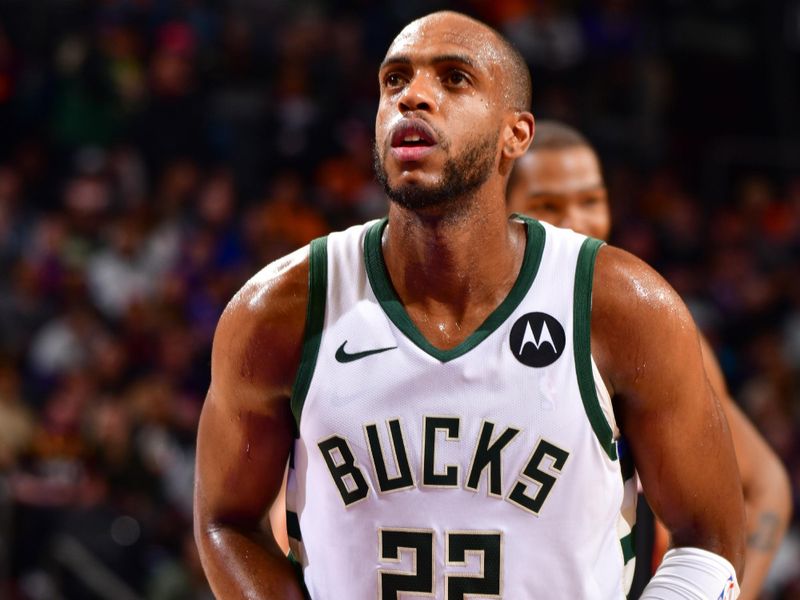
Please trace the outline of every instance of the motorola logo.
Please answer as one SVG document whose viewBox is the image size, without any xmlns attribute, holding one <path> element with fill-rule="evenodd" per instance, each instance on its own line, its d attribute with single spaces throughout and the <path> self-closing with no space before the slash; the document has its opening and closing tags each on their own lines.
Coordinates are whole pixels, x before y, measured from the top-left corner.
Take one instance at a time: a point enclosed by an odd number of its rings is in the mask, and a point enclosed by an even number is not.
<svg viewBox="0 0 800 600">
<path fill-rule="evenodd" d="M 555 318 L 545 313 L 536 312 L 525 314 L 516 321 L 511 329 L 509 340 L 511 351 L 520 362 L 528 366 L 538 368 L 544 367 L 553 363 L 560 357 L 564 350 L 566 341 L 563 327 Z"/>
</svg>

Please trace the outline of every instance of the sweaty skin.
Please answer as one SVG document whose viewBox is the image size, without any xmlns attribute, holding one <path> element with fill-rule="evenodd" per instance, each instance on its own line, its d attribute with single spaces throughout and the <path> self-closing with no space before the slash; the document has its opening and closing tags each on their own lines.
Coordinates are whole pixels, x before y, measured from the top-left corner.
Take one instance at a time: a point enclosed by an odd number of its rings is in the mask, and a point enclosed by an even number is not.
<svg viewBox="0 0 800 600">
<path fill-rule="evenodd" d="M 530 146 L 534 123 L 530 112 L 509 106 L 510 77 L 506 53 L 489 28 L 460 14 L 439 12 L 409 24 L 393 43 L 379 72 L 380 100 L 376 122 L 377 153 L 389 186 L 397 190 L 433 190 L 442 184 L 446 164 L 482 139 L 495 139 L 488 176 L 471 192 L 442 203 L 411 208 L 392 202 L 382 247 L 389 276 L 412 321 L 433 346 L 446 350 L 464 341 L 506 297 L 520 269 L 525 245 L 524 224 L 507 219 L 505 191 L 511 166 Z M 308 249 L 304 249 L 266 268 L 243 287 L 225 310 L 215 336 L 212 358 L 212 380 L 198 432 L 195 527 L 201 558 L 213 590 L 218 598 L 294 599 L 303 597 L 291 567 L 261 520 L 279 491 L 295 427 L 288 404 L 299 360 L 308 294 Z M 595 273 L 592 330 L 593 352 L 608 388 L 615 393 L 615 409 L 631 435 L 638 468 L 653 507 L 671 531 L 675 543 L 707 549 L 725 557 L 742 573 L 744 508 L 732 444 L 723 414 L 706 381 L 697 333 L 689 313 L 675 292 L 649 267 L 623 250 L 607 247 L 599 251 Z M 391 139 L 396 127 L 413 120 L 423 121 L 437 136 L 433 145 L 415 160 L 395 150 Z M 715 469 L 707 469 L 708 456 L 713 456 Z"/>
<path fill-rule="evenodd" d="M 195 535 L 204 569 L 216 597 L 303 600 L 303 595 L 291 565 L 277 544 L 270 528 L 262 526 L 262 518 L 280 490 L 290 447 L 293 442 L 294 419 L 289 408 L 289 399 L 299 359 L 308 293 L 308 249 L 304 248 L 264 269 L 249 281 L 230 302 L 218 324 L 212 351 L 211 370 L 212 379 L 199 424 L 195 494 Z"/>
<path fill-rule="evenodd" d="M 712 389 L 721 403 L 730 427 L 743 487 L 747 520 L 746 572 L 741 584 L 741 600 L 756 600 L 789 521 L 791 509 L 791 496 L 788 476 L 778 458 L 731 398 L 718 362 L 705 337 L 701 335 L 700 340 L 705 371 Z M 508 190 L 509 211 L 525 214 L 544 221 L 604 240 L 608 238 L 611 222 L 608 197 L 596 153 L 587 145 L 575 145 L 570 147 L 533 150 L 517 161 L 514 178 Z"/>
</svg>

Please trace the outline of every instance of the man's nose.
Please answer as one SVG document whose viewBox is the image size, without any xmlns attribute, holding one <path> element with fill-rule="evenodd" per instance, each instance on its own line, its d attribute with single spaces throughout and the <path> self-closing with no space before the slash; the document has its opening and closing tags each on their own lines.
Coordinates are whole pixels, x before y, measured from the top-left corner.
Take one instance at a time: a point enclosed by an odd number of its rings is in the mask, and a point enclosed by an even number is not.
<svg viewBox="0 0 800 600">
<path fill-rule="evenodd" d="M 577 231 L 580 226 L 581 222 L 580 216 L 574 208 L 569 207 L 563 211 L 561 219 L 558 225 L 563 228 L 571 229 Z"/>
<path fill-rule="evenodd" d="M 423 72 L 417 72 L 405 88 L 399 99 L 399 107 L 401 112 L 413 111 L 417 110 L 430 111 L 435 110 L 436 104 L 434 85 L 431 74 Z"/>
</svg>

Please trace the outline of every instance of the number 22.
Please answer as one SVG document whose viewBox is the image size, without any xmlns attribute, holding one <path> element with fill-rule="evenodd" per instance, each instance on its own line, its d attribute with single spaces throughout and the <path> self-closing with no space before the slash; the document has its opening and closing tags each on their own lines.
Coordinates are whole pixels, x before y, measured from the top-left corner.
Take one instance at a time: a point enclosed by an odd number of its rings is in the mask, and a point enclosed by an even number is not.
<svg viewBox="0 0 800 600">
<path fill-rule="evenodd" d="M 453 531 L 446 534 L 446 555 L 447 565 L 462 566 L 466 564 L 467 554 L 475 553 L 480 555 L 481 569 L 479 575 L 445 575 L 445 596 L 447 600 L 463 600 L 467 594 L 488 597 L 501 597 L 502 547 L 502 537 L 500 532 L 468 531 Z M 380 529 L 379 534 L 379 559 L 384 562 L 400 562 L 400 548 L 413 551 L 413 570 L 409 572 L 390 570 L 380 570 L 379 589 L 379 600 L 398 600 L 399 592 L 410 592 L 425 595 L 434 595 L 434 562 L 433 558 L 434 534 L 433 530 L 391 529 Z"/>
</svg>

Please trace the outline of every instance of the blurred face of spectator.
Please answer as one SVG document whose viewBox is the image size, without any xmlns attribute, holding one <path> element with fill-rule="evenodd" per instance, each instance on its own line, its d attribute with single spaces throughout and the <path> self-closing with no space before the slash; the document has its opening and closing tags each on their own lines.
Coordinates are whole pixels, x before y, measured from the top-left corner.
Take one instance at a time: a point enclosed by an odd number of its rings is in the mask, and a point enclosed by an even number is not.
<svg viewBox="0 0 800 600">
<path fill-rule="evenodd" d="M 141 379 L 130 391 L 130 401 L 138 421 L 150 424 L 164 424 L 170 421 L 173 401 L 178 393 L 164 378 L 156 377 Z"/>
<path fill-rule="evenodd" d="M 193 81 L 193 72 L 192 65 L 187 57 L 171 52 L 162 51 L 157 53 L 151 62 L 151 81 L 153 90 L 157 95 L 167 97 L 180 97 L 190 93 Z"/>
<path fill-rule="evenodd" d="M 235 209 L 234 188 L 232 178 L 226 174 L 222 174 L 213 177 L 206 183 L 200 194 L 198 212 L 203 221 L 212 226 L 225 226 L 234 216 Z"/>
<path fill-rule="evenodd" d="M 216 237 L 209 231 L 205 229 L 196 232 L 187 238 L 185 247 L 186 259 L 188 269 L 195 272 L 199 272 L 210 269 L 214 256 L 216 241 Z"/>
<path fill-rule="evenodd" d="M 82 176 L 74 179 L 67 185 L 64 198 L 65 206 L 69 212 L 71 225 L 79 231 L 93 231 L 100 227 L 104 216 L 110 208 L 111 197 L 108 183 L 104 178 L 92 176 Z"/>
<path fill-rule="evenodd" d="M 196 48 L 196 42 L 193 32 L 189 26 L 179 21 L 165 24 L 158 32 L 158 48 L 151 62 L 151 81 L 153 90 L 157 95 L 167 97 L 178 97 L 186 95 L 191 91 L 194 76 L 192 59 Z"/>
<path fill-rule="evenodd" d="M 188 160 L 179 160 L 167 165 L 160 180 L 159 189 L 159 204 L 168 212 L 177 210 L 186 204 L 189 198 L 195 190 L 198 183 L 198 170 L 196 165 Z"/>
<path fill-rule="evenodd" d="M 179 326 L 172 326 L 162 333 L 159 343 L 159 365 L 165 373 L 177 376 L 181 376 L 190 370 L 194 356 L 194 353 L 191 332 L 186 328 Z"/>
<path fill-rule="evenodd" d="M 123 447 L 128 444 L 131 432 L 131 416 L 127 406 L 117 399 L 101 403 L 92 412 L 90 425 L 95 442 L 109 449 Z"/>
<path fill-rule="evenodd" d="M 114 248 L 121 256 L 129 257 L 135 254 L 139 247 L 142 237 L 141 231 L 134 219 L 133 218 L 122 219 L 116 223 L 112 231 L 111 241 Z"/>
<path fill-rule="evenodd" d="M 59 254 L 62 250 L 64 245 L 67 240 L 67 229 L 63 220 L 57 216 L 45 217 L 37 222 L 32 241 L 31 255 L 39 257 Z"/>
<path fill-rule="evenodd" d="M 750 176 L 741 183 L 739 195 L 739 203 L 743 212 L 754 217 L 758 217 L 766 209 L 775 202 L 774 193 L 770 181 L 764 177 L 756 176 Z"/>
<path fill-rule="evenodd" d="M 67 377 L 65 381 L 54 393 L 48 401 L 44 411 L 45 421 L 49 430 L 53 432 L 73 433 L 78 431 L 83 415 L 84 410 L 90 402 L 94 393 L 93 382 L 87 375 L 77 373 Z"/>
<path fill-rule="evenodd" d="M 94 342 L 92 350 L 92 363 L 99 379 L 105 383 L 112 383 L 120 381 L 124 375 L 129 363 L 129 357 L 126 349 L 121 339 L 105 336 L 101 336 Z"/>
<path fill-rule="evenodd" d="M 608 238 L 610 230 L 610 213 L 607 193 L 597 157 L 591 149 L 584 145 L 558 149 L 547 149 L 531 152 L 516 161 L 514 176 L 509 184 L 508 196 L 510 212 L 525 214 L 560 227 L 570 228 L 580 233 L 604 240 Z"/>
</svg>

